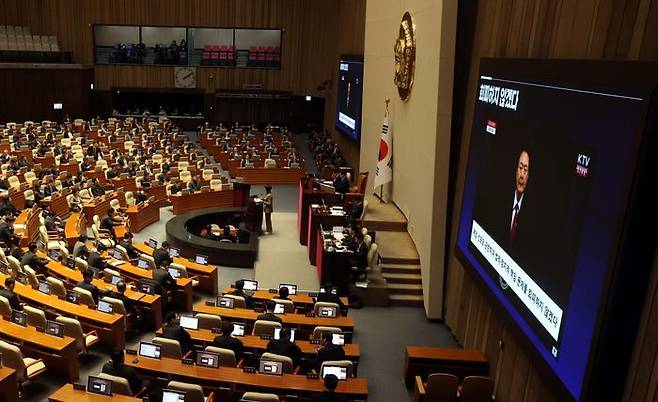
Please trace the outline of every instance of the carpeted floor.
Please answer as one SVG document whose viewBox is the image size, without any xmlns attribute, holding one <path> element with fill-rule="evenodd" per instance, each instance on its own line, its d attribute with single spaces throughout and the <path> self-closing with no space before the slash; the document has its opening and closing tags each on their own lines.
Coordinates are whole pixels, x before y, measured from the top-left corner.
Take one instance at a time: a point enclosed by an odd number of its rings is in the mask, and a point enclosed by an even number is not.
<svg viewBox="0 0 658 402">
<path fill-rule="evenodd" d="M 446 326 L 428 321 L 422 308 L 391 307 L 387 308 L 365 307 L 359 310 L 349 310 L 355 322 L 354 342 L 360 344 L 361 360 L 358 372 L 359 376 L 367 378 L 369 383 L 369 400 L 375 402 L 400 402 L 409 400 L 410 395 L 402 380 L 402 371 L 405 345 L 415 345 L 445 347 L 457 347 Z M 274 186 L 275 211 L 272 215 L 274 234 L 261 236 L 258 260 L 254 269 L 221 267 L 219 273 L 220 290 L 241 278 L 258 280 L 261 287 L 273 287 L 284 282 L 297 283 L 300 289 L 317 289 L 319 285 L 315 268 L 309 264 L 306 247 L 299 245 L 297 235 L 297 215 L 298 187 L 294 185 Z M 47 375 L 34 384 L 26 384 L 21 401 L 45 401 L 49 395 L 65 382 Z M 95 347 L 90 354 L 81 355 L 80 383 L 86 383 L 87 376 L 99 373 L 102 366 L 108 359 L 109 350 Z M 161 209 L 161 220 L 135 235 L 136 243 L 153 238 L 160 242 L 165 239 L 165 224 L 173 215 L 169 206 Z M 146 333 L 128 339 L 128 347 L 134 348 L 140 340 L 150 340 L 154 333 Z M 264 193 L 263 187 L 253 186 L 252 194 Z M 202 301 L 206 296 L 195 294 L 195 302 Z M 298 149 L 305 146 L 303 138 L 298 138 Z"/>
</svg>

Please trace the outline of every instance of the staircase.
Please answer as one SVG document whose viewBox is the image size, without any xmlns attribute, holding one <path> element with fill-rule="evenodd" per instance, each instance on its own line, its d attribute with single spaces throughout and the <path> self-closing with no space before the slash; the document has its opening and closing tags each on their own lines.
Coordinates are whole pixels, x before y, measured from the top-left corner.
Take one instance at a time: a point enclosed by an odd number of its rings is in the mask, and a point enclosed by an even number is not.
<svg viewBox="0 0 658 402">
<path fill-rule="evenodd" d="M 374 241 L 378 244 L 381 261 L 380 265 L 382 274 L 387 283 L 389 306 L 423 307 L 423 293 L 420 260 L 414 243 L 407 231 L 407 220 L 393 203 L 382 204 L 374 196 L 367 197 L 369 205 L 363 224 L 368 230 L 376 232 Z"/>
</svg>

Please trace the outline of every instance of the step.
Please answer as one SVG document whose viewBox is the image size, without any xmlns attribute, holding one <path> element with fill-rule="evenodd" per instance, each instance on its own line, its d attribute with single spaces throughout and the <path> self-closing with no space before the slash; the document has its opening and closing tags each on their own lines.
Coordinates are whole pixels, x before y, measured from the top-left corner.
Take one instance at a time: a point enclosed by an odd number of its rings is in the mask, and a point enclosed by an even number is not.
<svg viewBox="0 0 658 402">
<path fill-rule="evenodd" d="M 377 232 L 375 239 L 378 246 L 378 251 L 382 261 L 385 264 L 419 264 L 420 262 L 419 256 L 414 243 L 410 235 L 406 232 Z"/>
<path fill-rule="evenodd" d="M 389 295 L 392 294 L 421 295 L 421 298 L 423 293 L 423 288 L 421 284 L 392 283 L 388 284 Z"/>
<path fill-rule="evenodd" d="M 391 306 L 406 307 L 423 307 L 423 295 L 411 295 L 393 294 L 389 294 L 389 302 Z"/>
<path fill-rule="evenodd" d="M 380 264 L 382 274 L 388 273 L 411 274 L 421 274 L 421 269 L 420 265 L 414 264 L 401 264 L 385 263 Z"/>
<path fill-rule="evenodd" d="M 420 274 L 412 273 L 383 273 L 382 276 L 386 279 L 389 284 L 395 283 L 418 284 L 422 284 L 422 277 Z"/>
</svg>

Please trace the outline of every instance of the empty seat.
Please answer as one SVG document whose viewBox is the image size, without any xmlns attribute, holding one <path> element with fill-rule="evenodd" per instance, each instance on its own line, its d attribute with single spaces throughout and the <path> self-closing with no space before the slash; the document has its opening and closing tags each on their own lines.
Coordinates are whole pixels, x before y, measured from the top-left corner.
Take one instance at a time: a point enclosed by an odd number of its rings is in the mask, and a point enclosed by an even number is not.
<svg viewBox="0 0 658 402">
<path fill-rule="evenodd" d="M 76 339 L 76 344 L 78 351 L 88 351 L 88 349 L 99 341 L 98 333 L 94 330 L 87 333 L 84 333 L 79 321 L 73 318 L 58 316 L 55 321 L 64 325 L 64 335 Z"/>
<path fill-rule="evenodd" d="M 167 358 L 179 360 L 183 357 L 182 350 L 179 342 L 175 340 L 159 337 L 153 337 L 152 343 L 156 344 L 161 346 L 161 356 Z"/>
<path fill-rule="evenodd" d="M 261 360 L 276 361 L 282 363 L 282 369 L 284 374 L 294 374 L 294 370 L 295 371 L 292 358 L 285 356 L 267 352 L 266 352 L 261 355 Z"/>
<path fill-rule="evenodd" d="M 205 402 L 209 400 L 214 400 L 214 395 L 212 392 L 207 398 L 204 396 L 203 389 L 200 385 L 181 382 L 175 381 L 171 381 L 167 384 L 167 388 L 173 390 L 185 393 L 185 402 Z"/>
<path fill-rule="evenodd" d="M 459 391 L 459 398 L 460 402 L 491 402 L 493 395 L 494 383 L 492 379 L 488 377 L 478 376 L 468 376 L 463 379 L 462 385 Z"/>
<path fill-rule="evenodd" d="M 87 290 L 76 286 L 72 290 L 80 294 L 79 300 L 80 304 L 84 304 L 91 307 L 95 307 L 97 305 L 96 304 L 90 291 Z"/>
<path fill-rule="evenodd" d="M 267 336 L 274 337 L 274 328 L 281 328 L 282 324 L 277 322 L 262 320 L 256 320 L 254 324 L 254 329 L 253 327 L 252 335 L 261 336 Z"/>
<path fill-rule="evenodd" d="M 23 312 L 27 314 L 27 324 L 36 327 L 45 328 L 46 324 L 46 317 L 44 312 L 40 309 L 27 305 L 23 306 Z"/>
<path fill-rule="evenodd" d="M 52 277 L 47 277 L 46 281 L 49 287 L 50 293 L 55 295 L 61 298 L 64 298 L 66 294 L 66 289 L 64 283 L 59 279 Z"/>
<path fill-rule="evenodd" d="M 124 395 L 129 396 L 133 396 L 128 380 L 124 378 L 111 375 L 104 373 L 99 373 L 96 377 L 107 380 L 112 381 L 111 391 L 114 394 Z"/>
<path fill-rule="evenodd" d="M 10 304 L 8 300 L 4 296 L 0 296 L 0 316 L 1 316 L 5 319 L 9 319 L 11 316 L 12 309 Z"/>
<path fill-rule="evenodd" d="M 237 363 L 235 354 L 233 350 L 211 346 L 206 346 L 205 351 L 215 353 L 219 355 L 219 363 L 220 367 L 237 367 Z"/>
<path fill-rule="evenodd" d="M 212 314 L 201 313 L 197 313 L 194 317 L 198 318 L 199 328 L 206 329 L 221 328 L 222 320 L 219 316 Z"/>
<path fill-rule="evenodd" d="M 16 372 L 16 376 L 19 383 L 32 380 L 47 370 L 46 366 L 42 359 L 34 359 L 24 357 L 20 349 L 14 345 L 0 340 L 0 353 L 2 356 L 2 365 L 8 367 L 13 368 Z"/>
</svg>

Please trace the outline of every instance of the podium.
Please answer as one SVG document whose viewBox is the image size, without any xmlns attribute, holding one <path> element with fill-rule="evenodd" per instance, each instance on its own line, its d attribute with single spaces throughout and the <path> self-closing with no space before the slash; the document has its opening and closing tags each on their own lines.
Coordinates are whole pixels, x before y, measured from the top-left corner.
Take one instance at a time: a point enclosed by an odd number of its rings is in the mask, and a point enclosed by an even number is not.
<svg viewBox="0 0 658 402">
<path fill-rule="evenodd" d="M 314 204 L 321 204 L 324 200 L 324 204 L 329 206 L 336 205 L 343 205 L 343 195 L 336 193 L 323 191 L 319 186 L 319 182 L 315 180 L 306 178 L 301 178 L 299 188 L 298 213 L 298 227 L 300 242 L 303 245 L 308 245 L 308 237 L 309 207 Z"/>
<path fill-rule="evenodd" d="M 246 214 L 245 219 L 245 223 L 246 229 L 258 235 L 262 235 L 263 208 L 263 202 L 255 202 L 256 196 L 252 196 L 248 197 Z"/>
<path fill-rule="evenodd" d="M 234 182 L 233 184 L 234 196 L 234 200 L 233 207 L 245 207 L 248 205 L 248 201 L 250 193 L 250 189 L 251 185 L 246 183 Z"/>
</svg>

